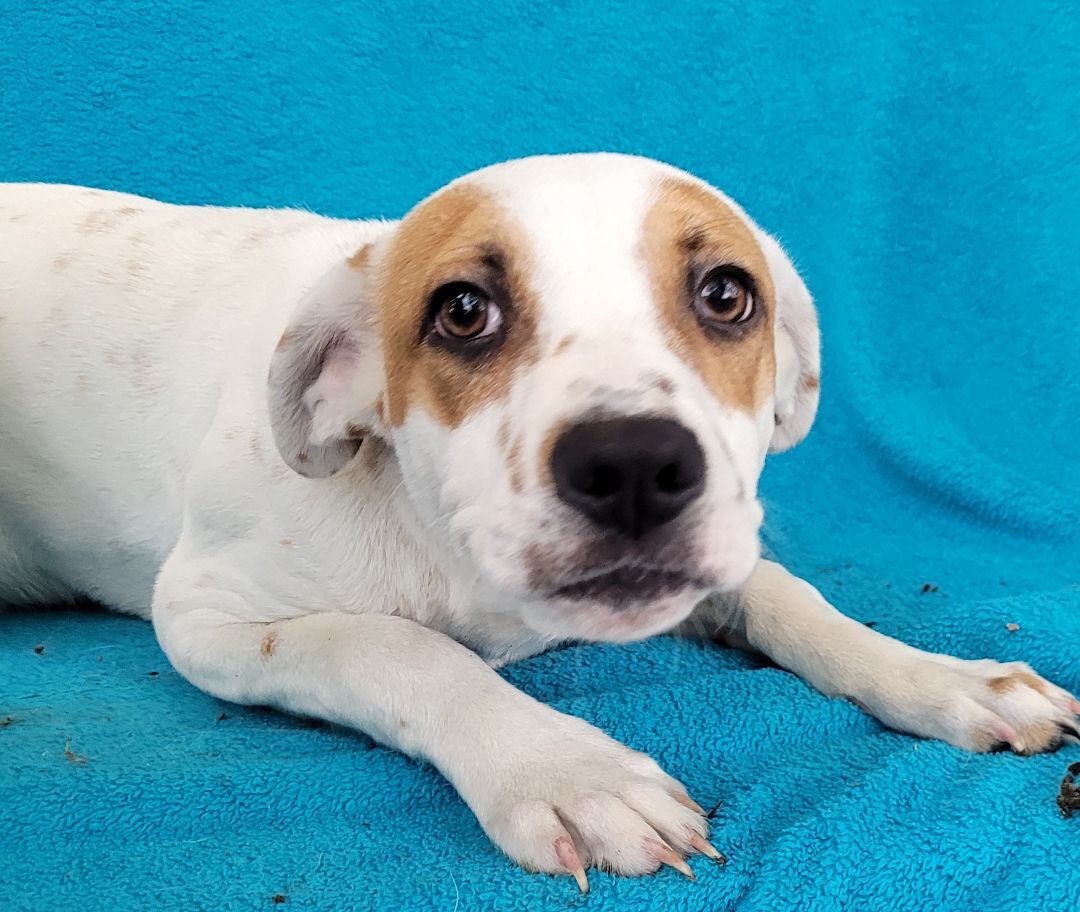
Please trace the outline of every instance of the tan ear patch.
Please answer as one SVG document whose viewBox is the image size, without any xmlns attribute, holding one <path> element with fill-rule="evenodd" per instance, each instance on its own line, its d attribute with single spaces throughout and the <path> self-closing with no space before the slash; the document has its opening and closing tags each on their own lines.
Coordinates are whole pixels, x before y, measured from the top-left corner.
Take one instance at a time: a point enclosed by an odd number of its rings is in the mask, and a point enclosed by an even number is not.
<svg viewBox="0 0 1080 912">
<path fill-rule="evenodd" d="M 773 336 L 775 293 L 766 258 L 752 231 L 738 213 L 708 189 L 685 179 L 669 178 L 660 183 L 644 222 L 641 249 L 670 347 L 691 364 L 718 399 L 744 411 L 755 412 L 772 395 L 775 384 L 775 358 Z M 694 265 L 704 270 L 723 265 L 737 266 L 751 276 L 756 287 L 756 305 L 765 309 L 765 319 L 744 333 L 733 333 L 730 338 L 711 338 L 693 315 L 689 278 Z"/>
<path fill-rule="evenodd" d="M 453 185 L 423 203 L 403 220 L 379 269 L 378 281 L 386 381 L 386 416 L 392 426 L 400 425 L 412 409 L 422 409 L 447 427 L 455 427 L 476 409 L 506 395 L 514 370 L 535 360 L 536 299 L 527 277 L 531 271 L 528 246 L 521 230 L 487 192 L 467 185 Z M 423 334 L 429 300 L 438 287 L 457 280 L 485 286 L 497 279 L 505 290 L 511 313 L 504 313 L 506 339 L 498 349 L 469 360 L 430 343 Z"/>
</svg>

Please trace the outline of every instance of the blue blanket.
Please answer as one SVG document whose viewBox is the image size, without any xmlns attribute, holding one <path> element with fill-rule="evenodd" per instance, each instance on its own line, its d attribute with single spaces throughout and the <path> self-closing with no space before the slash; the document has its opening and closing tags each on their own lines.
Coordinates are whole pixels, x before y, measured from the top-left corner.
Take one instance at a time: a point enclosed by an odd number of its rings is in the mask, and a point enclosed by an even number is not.
<svg viewBox="0 0 1080 912">
<path fill-rule="evenodd" d="M 888 10 L 848 3 L 701 4 L 670 0 L 659 10 L 514 0 L 438 5 L 188 3 L 27 4 L 0 19 L 0 83 L 4 92 L 0 179 L 82 182 L 186 201 L 305 206 L 336 215 L 396 215 L 450 177 L 490 161 L 536 151 L 611 148 L 672 160 L 728 190 L 789 246 L 820 302 L 825 343 L 823 409 L 809 442 L 766 468 L 767 546 L 848 613 L 919 646 L 969 656 L 1027 660 L 1064 686 L 1080 691 L 1080 434 L 1080 311 L 1080 21 L 1066 0 L 986 11 L 927 3 Z M 1076 910 L 1080 892 L 1080 819 L 1063 819 L 1054 800 L 1075 746 L 1046 757 L 978 756 L 889 732 L 859 711 L 745 655 L 666 638 L 629 646 L 578 645 L 506 669 L 513 683 L 654 756 L 714 812 L 714 843 L 731 858 L 725 869 L 694 859 L 695 884 L 670 871 L 636 881 L 593 873 L 591 895 L 580 898 L 571 880 L 524 874 L 501 857 L 437 773 L 348 732 L 211 700 L 172 673 L 145 623 L 116 616 L 65 612 L 0 615 L 0 905 L 2 909 L 533 909 Z"/>
</svg>

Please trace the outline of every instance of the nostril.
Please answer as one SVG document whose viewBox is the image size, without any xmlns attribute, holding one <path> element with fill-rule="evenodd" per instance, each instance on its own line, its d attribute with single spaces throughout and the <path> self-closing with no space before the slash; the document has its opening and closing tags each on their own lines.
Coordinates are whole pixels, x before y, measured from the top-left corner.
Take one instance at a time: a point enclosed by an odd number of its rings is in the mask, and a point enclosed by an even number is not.
<svg viewBox="0 0 1080 912">
<path fill-rule="evenodd" d="M 613 466 L 601 464 L 594 466 L 586 484 L 581 489 L 583 493 L 594 498 L 605 498 L 618 494 L 622 487 L 623 479 L 622 474 Z"/>
<path fill-rule="evenodd" d="M 662 493 L 681 493 L 694 485 L 695 481 L 684 478 L 680 466 L 674 463 L 668 463 L 660 468 L 655 476 L 654 481 L 657 490 Z"/>
</svg>

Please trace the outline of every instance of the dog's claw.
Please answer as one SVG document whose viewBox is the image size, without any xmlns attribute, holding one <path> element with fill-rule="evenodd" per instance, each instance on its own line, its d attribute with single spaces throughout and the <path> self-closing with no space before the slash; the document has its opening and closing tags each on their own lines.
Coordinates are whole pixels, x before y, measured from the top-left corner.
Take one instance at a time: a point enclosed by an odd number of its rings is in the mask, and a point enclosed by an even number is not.
<svg viewBox="0 0 1080 912">
<path fill-rule="evenodd" d="M 718 863 L 722 865 L 727 863 L 727 858 L 701 836 L 695 833 L 691 835 L 689 841 L 691 846 L 698 852 Z"/>
<path fill-rule="evenodd" d="M 557 858 L 575 880 L 582 895 L 589 892 L 589 886 L 584 867 L 572 842 L 568 837 L 564 836 L 557 839 L 554 846 Z"/>
<path fill-rule="evenodd" d="M 673 796 L 676 801 L 685 807 L 704 817 L 707 812 L 687 794 L 679 792 L 674 792 Z"/>
<path fill-rule="evenodd" d="M 683 858 L 665 843 L 649 839 L 647 843 L 650 853 L 661 863 L 669 866 L 678 871 L 691 881 L 696 879 L 693 872 Z"/>
</svg>

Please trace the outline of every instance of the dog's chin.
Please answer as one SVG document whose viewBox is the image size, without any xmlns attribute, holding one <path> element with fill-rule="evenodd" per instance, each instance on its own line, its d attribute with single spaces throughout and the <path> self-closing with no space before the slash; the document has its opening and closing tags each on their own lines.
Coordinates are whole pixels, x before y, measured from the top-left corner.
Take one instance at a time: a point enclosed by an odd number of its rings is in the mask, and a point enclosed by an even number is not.
<svg viewBox="0 0 1080 912">
<path fill-rule="evenodd" d="M 699 602 L 716 588 L 709 581 L 676 571 L 623 567 L 569 583 L 528 602 L 523 615 L 529 626 L 543 634 L 563 639 L 615 642 L 628 642 L 642 639 L 667 631 L 685 619 Z"/>
</svg>

